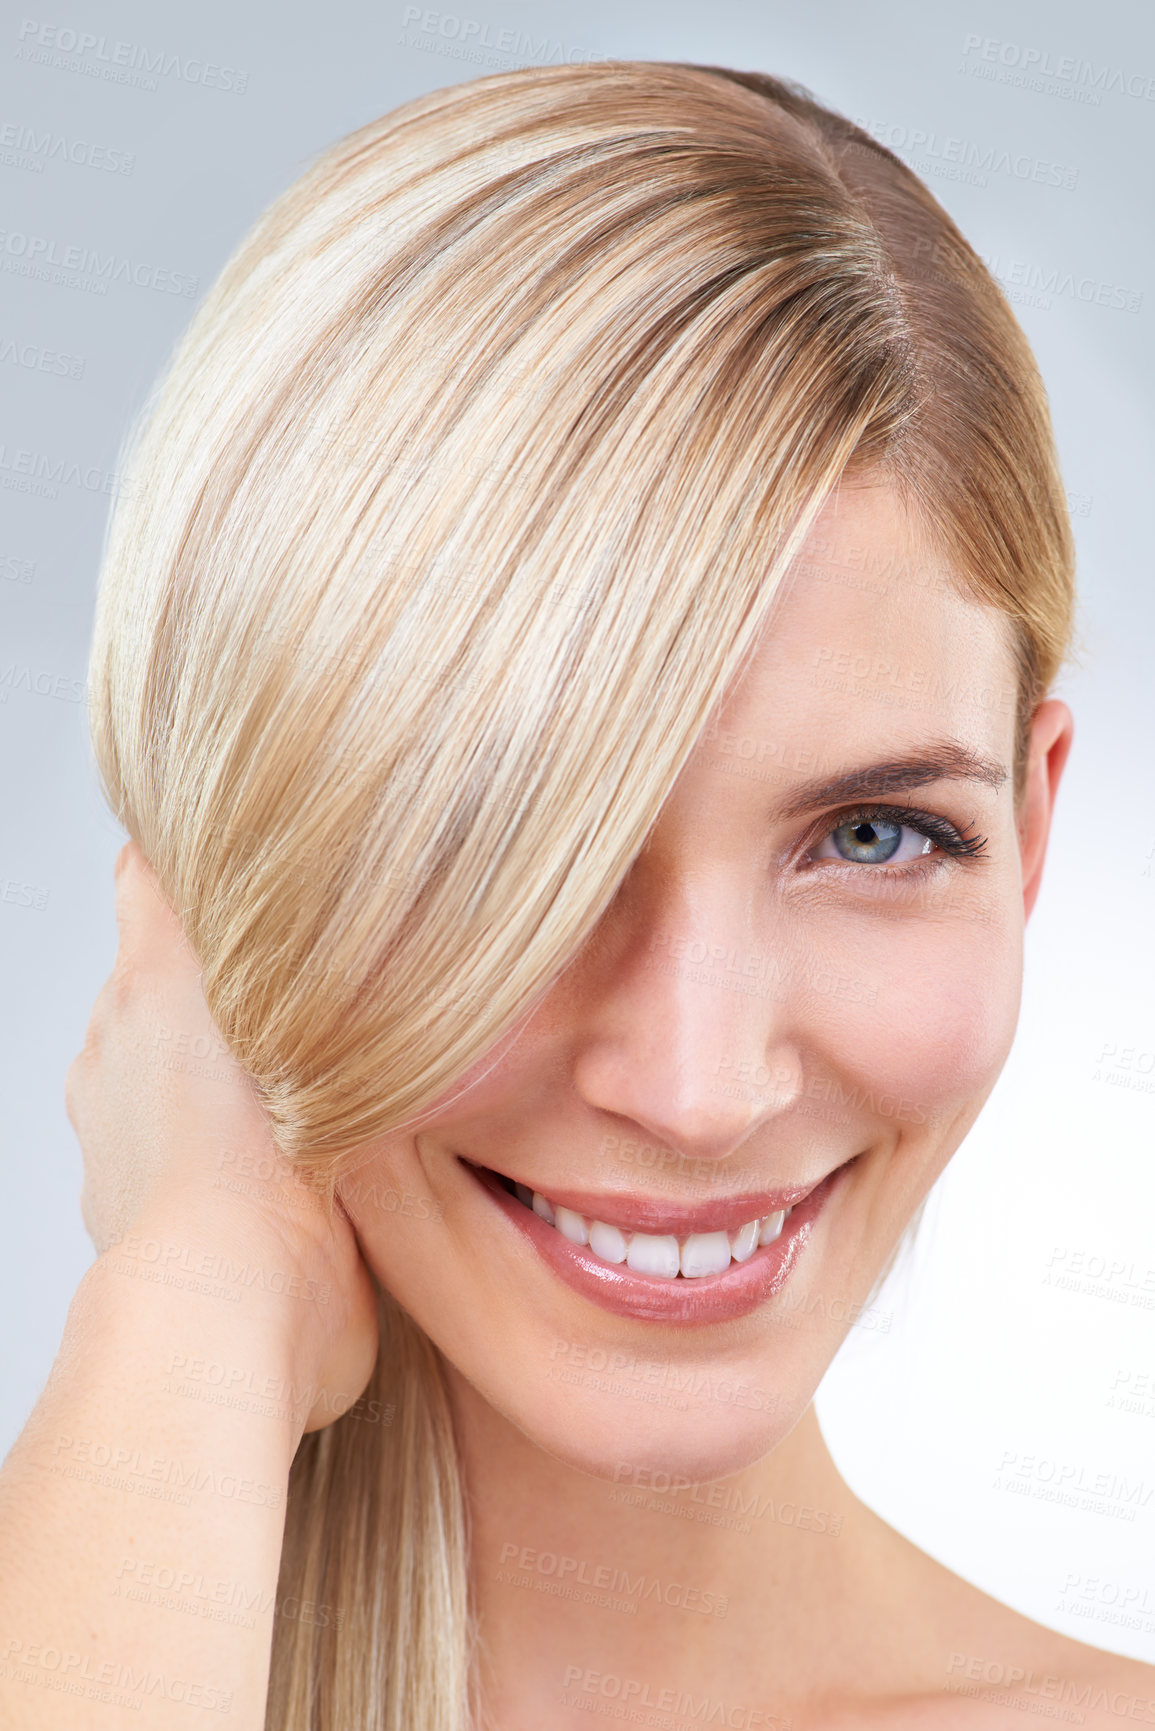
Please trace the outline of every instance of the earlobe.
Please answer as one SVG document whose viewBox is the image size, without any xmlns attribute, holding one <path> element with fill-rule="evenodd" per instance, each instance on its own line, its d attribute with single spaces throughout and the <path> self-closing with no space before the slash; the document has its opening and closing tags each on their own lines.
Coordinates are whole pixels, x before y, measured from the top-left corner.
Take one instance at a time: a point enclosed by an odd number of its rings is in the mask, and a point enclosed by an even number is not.
<svg viewBox="0 0 1155 1731">
<path fill-rule="evenodd" d="M 1019 831 L 1024 907 L 1024 917 L 1029 918 L 1038 897 L 1055 799 L 1073 741 L 1074 721 L 1069 707 L 1059 699 L 1047 699 L 1037 709 L 1032 721 L 1027 774 Z"/>
</svg>

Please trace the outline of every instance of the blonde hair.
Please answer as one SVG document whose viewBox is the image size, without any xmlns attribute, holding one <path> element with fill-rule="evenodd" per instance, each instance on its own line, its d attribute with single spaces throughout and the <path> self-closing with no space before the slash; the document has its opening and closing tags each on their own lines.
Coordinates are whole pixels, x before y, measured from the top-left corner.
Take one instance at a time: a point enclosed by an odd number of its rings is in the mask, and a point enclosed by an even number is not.
<svg viewBox="0 0 1155 1731">
<path fill-rule="evenodd" d="M 1029 717 L 1062 663 L 1071 627 L 1073 553 L 1045 397 L 1024 337 L 987 270 L 922 184 L 888 151 L 791 84 L 719 68 L 613 61 L 506 73 L 425 95 L 342 140 L 274 204 L 235 253 L 180 344 L 125 465 L 133 484 L 115 512 L 102 574 L 90 676 L 94 750 L 111 805 L 154 866 L 200 958 L 209 1010 L 261 1092 L 282 1151 L 331 1183 L 361 1143 L 412 1122 L 532 1004 L 594 929 L 764 619 L 782 573 L 840 476 L 883 476 L 897 486 L 970 593 L 1009 616 L 1019 676 L 1018 773 Z M 471 1715 L 466 1536 L 452 1425 L 436 1348 L 384 1294 L 382 1351 L 362 1409 L 304 1440 L 292 1472 L 281 1589 L 328 1608 L 324 1621 L 276 1620 L 268 1724 L 282 1731 L 358 1726 L 460 1731 Z"/>
</svg>

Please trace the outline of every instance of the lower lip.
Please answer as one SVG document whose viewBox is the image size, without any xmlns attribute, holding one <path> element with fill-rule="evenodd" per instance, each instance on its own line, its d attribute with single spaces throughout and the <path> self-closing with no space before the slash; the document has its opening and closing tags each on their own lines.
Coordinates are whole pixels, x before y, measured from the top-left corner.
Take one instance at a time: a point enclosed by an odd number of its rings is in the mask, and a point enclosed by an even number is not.
<svg viewBox="0 0 1155 1731">
<path fill-rule="evenodd" d="M 633 1319 L 694 1326 L 731 1320 L 749 1314 L 781 1290 L 794 1271 L 820 1212 L 835 1185 L 848 1168 L 846 1164 L 832 1172 L 791 1211 L 777 1240 L 758 1248 L 748 1260 L 712 1276 L 667 1279 L 601 1261 L 585 1247 L 574 1244 L 504 1189 L 496 1178 L 476 1167 L 466 1167 L 510 1222 L 569 1287 L 612 1313 Z"/>
</svg>

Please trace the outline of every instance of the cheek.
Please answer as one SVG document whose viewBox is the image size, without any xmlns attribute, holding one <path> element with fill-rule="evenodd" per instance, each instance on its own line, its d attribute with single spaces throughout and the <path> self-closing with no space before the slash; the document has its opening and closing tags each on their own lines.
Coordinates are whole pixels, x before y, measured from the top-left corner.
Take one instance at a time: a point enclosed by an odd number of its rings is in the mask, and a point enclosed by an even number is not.
<svg viewBox="0 0 1155 1731">
<path fill-rule="evenodd" d="M 442 1205 L 427 1182 L 410 1140 L 391 1139 L 373 1145 L 372 1155 L 337 1184 L 339 1196 L 367 1250 L 377 1244 L 388 1246 L 400 1234 L 407 1233 L 413 1223 L 438 1223 L 443 1215 Z"/>
<path fill-rule="evenodd" d="M 857 1089 L 869 1091 L 867 1110 L 913 1127 L 955 1116 L 973 1101 L 976 1111 L 1000 1072 L 1014 1037 L 1021 991 L 1021 933 L 1014 925 L 967 921 L 893 935 L 868 960 L 868 976 L 878 987 L 872 1004 L 856 1006 L 853 1017 L 842 1019 L 837 1039 L 824 1042 L 835 1074 L 850 1077 Z"/>
<path fill-rule="evenodd" d="M 517 1025 L 479 1056 L 468 1069 L 424 1110 L 423 1117 L 433 1136 L 481 1121 L 491 1124 L 501 1118 L 514 1100 L 525 1101 L 541 1092 L 544 1083 L 556 1075 L 563 1030 L 559 1030 L 553 995 L 524 1015 Z"/>
</svg>

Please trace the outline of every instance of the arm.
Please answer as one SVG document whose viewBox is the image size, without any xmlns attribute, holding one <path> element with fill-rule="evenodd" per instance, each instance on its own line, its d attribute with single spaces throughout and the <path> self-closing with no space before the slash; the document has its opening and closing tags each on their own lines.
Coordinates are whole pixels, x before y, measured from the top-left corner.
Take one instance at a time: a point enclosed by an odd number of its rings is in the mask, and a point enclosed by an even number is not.
<svg viewBox="0 0 1155 1731">
<path fill-rule="evenodd" d="M 289 1334 L 246 1304 L 152 1285 L 121 1271 L 113 1251 L 90 1268 L 74 1298 L 51 1380 L 0 1474 L 0 1697 L 3 1722 L 29 1728 L 219 1725 L 262 1727 L 289 1467 L 304 1421 L 260 1417 L 180 1393 L 179 1365 L 198 1360 L 244 1366 L 289 1385 L 295 1375 Z M 218 1621 L 212 1613 L 217 1604 L 238 1616 Z"/>
<path fill-rule="evenodd" d="M 173 930 L 171 911 L 145 900 L 147 867 L 132 864 L 129 888 L 119 872 L 123 940 L 138 959 L 98 1004 L 80 1076 L 70 1076 L 70 1107 L 89 1168 L 84 1210 L 101 1252 L 74 1296 L 50 1381 L 0 1473 L 0 1723 L 28 1731 L 227 1726 L 243 1731 L 263 1728 L 289 1467 L 323 1389 L 361 1390 L 375 1356 L 373 1287 L 343 1214 L 330 1218 L 317 1198 L 278 1154 L 243 1076 L 232 1077 L 233 1097 L 141 1058 L 159 1013 L 175 1028 L 208 1013 L 187 995 L 199 975 Z M 276 1183 L 242 1196 L 214 1185 L 222 1148 L 258 1150 L 263 1171 L 276 1164 Z"/>
</svg>

